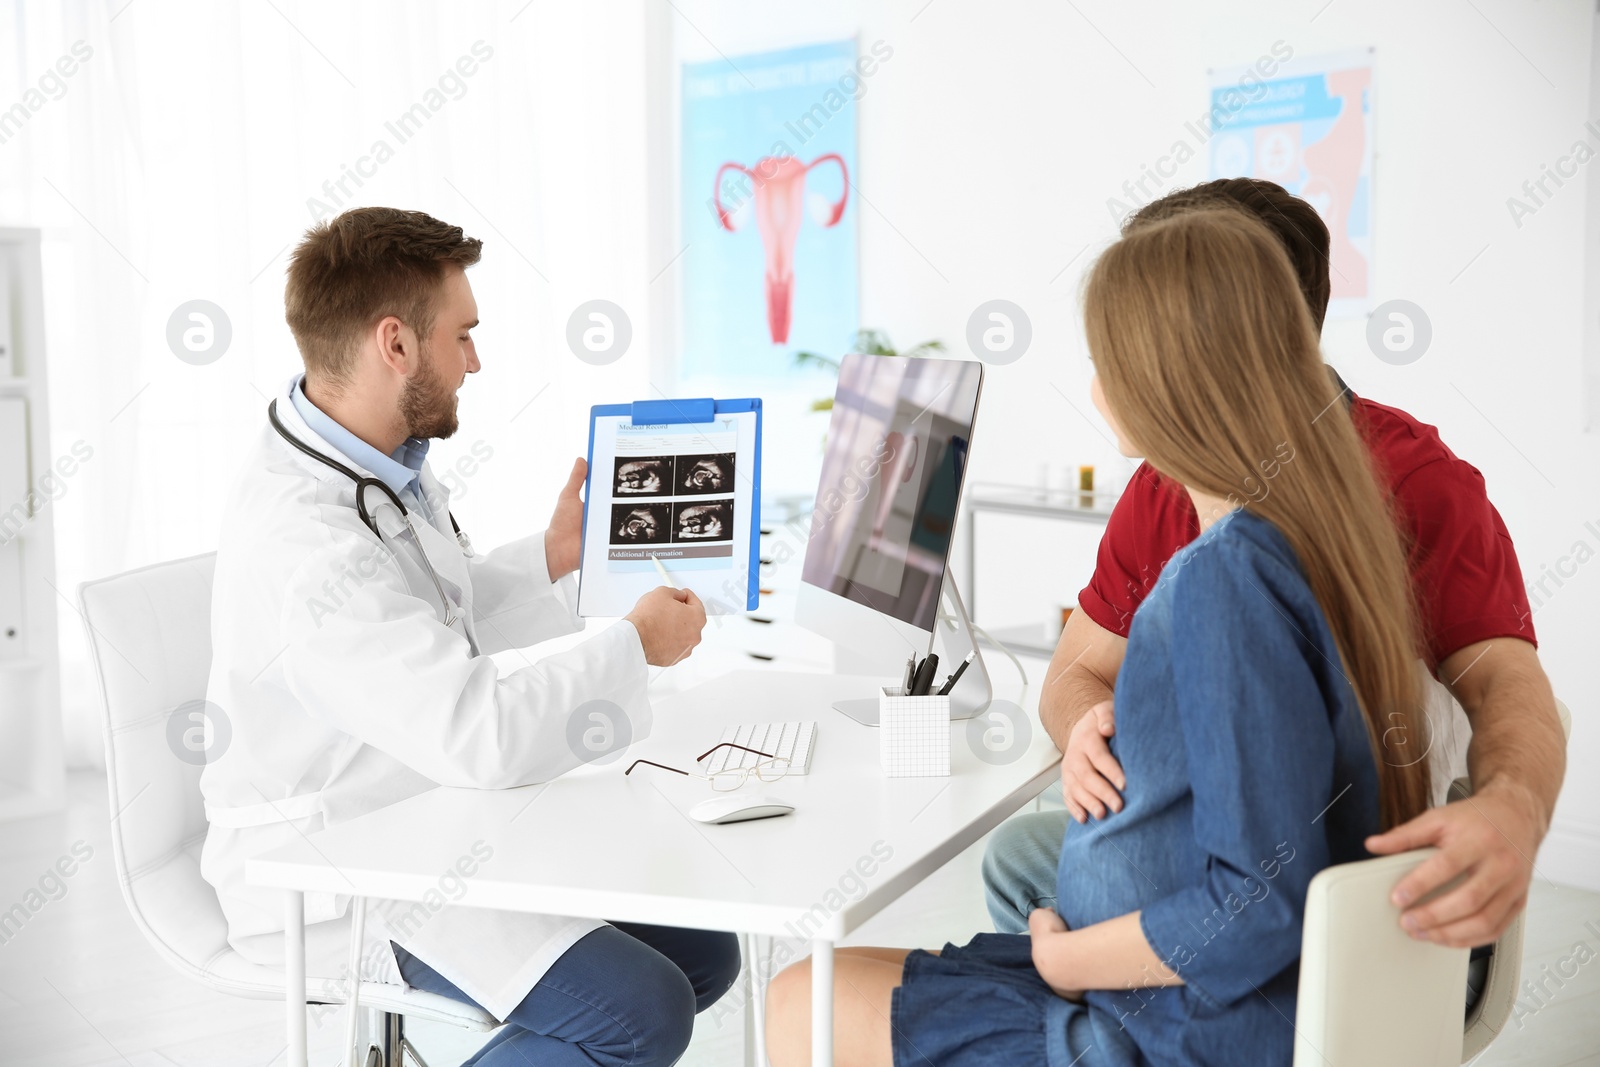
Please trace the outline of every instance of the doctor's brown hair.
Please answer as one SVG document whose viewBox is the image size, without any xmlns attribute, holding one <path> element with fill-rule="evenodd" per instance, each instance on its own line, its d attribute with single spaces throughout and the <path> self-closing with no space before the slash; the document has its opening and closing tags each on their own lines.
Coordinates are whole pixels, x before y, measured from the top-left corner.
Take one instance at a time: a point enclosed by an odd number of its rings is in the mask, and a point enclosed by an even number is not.
<svg viewBox="0 0 1600 1067">
<path fill-rule="evenodd" d="M 1175 191 L 1138 209 L 1126 218 L 1121 231 L 1126 235 L 1143 225 L 1190 211 L 1234 205 L 1251 213 L 1270 229 L 1288 255 L 1315 326 L 1320 334 L 1331 294 L 1330 267 L 1330 234 L 1326 225 L 1309 202 L 1288 192 L 1280 185 L 1263 179 L 1239 177 L 1218 179 Z"/>
<path fill-rule="evenodd" d="M 1344 672 L 1361 706 L 1377 771 L 1382 826 L 1387 830 L 1423 812 L 1430 802 L 1427 737 L 1417 659 L 1420 642 L 1410 578 L 1399 532 L 1362 442 L 1321 359 L 1316 331 L 1283 246 L 1262 223 L 1238 208 L 1222 207 L 1182 213 L 1135 227 L 1105 252 L 1089 274 L 1084 301 L 1087 338 L 1108 405 L 1129 440 L 1158 472 L 1187 487 L 1234 502 L 1275 524 L 1296 554 L 1337 643 Z"/>
<path fill-rule="evenodd" d="M 450 265 L 464 269 L 480 261 L 482 241 L 466 237 L 461 227 L 449 225 L 421 212 L 379 207 L 352 209 L 308 231 L 291 256 L 285 292 L 286 317 L 309 375 L 334 387 L 348 382 L 355 365 L 363 333 L 391 314 L 411 328 L 424 343 L 433 330 L 441 284 Z"/>
</svg>

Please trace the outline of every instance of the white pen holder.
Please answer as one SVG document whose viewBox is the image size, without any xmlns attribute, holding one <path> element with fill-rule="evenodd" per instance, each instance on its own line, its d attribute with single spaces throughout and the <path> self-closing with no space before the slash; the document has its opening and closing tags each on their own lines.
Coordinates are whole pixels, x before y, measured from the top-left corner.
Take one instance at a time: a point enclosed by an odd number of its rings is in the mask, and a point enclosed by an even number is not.
<svg viewBox="0 0 1600 1067">
<path fill-rule="evenodd" d="M 950 776 L 950 696 L 907 696 L 901 688 L 880 688 L 879 718 L 880 765 L 885 777 L 911 777 Z"/>
</svg>

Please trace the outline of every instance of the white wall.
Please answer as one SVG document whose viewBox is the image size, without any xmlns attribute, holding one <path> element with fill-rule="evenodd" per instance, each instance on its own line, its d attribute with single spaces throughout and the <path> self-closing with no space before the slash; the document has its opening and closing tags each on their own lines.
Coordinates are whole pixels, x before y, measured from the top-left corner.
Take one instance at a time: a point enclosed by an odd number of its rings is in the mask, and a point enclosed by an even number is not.
<svg viewBox="0 0 1600 1067">
<path fill-rule="evenodd" d="M 960 343 L 971 309 L 994 296 L 1018 302 L 1032 318 L 1034 345 L 1019 363 L 991 370 L 973 461 L 977 478 L 1032 482 L 1041 448 L 1112 473 L 1120 468 L 1086 399 L 1088 372 L 1075 297 L 1083 269 L 1115 231 L 1105 202 L 1171 146 L 1207 105 L 1207 68 L 1251 63 L 1280 40 L 1304 57 L 1371 44 L 1376 50 L 1376 298 L 1414 300 L 1434 323 L 1432 349 L 1412 366 L 1387 366 L 1367 351 L 1362 321 L 1331 322 L 1324 336 L 1326 355 L 1358 393 L 1410 410 L 1483 472 L 1532 579 L 1583 543 L 1600 553 L 1600 447 L 1582 428 L 1580 354 L 1584 194 L 1574 180 L 1516 227 L 1505 201 L 1583 136 L 1589 99 L 1590 7 L 1580 0 L 1544 4 L 1347 1 L 1268 4 L 1019 0 L 728 5 L 709 0 L 675 0 L 681 14 L 669 19 L 683 57 L 701 59 L 856 34 L 865 47 L 880 38 L 895 49 L 861 99 L 860 168 L 863 321 L 908 342 L 934 336 Z M 1600 741 L 1594 709 L 1600 701 L 1599 565 L 1580 567 L 1535 613 L 1543 661 L 1576 718 L 1566 787 L 1538 868 L 1543 876 L 1600 888 Z M 985 590 L 1031 583 L 1027 553 L 1015 544 L 984 560 Z M 1175 187 L 1206 179 L 1203 151 L 1170 184 Z M 1079 583 L 1092 561 L 1080 552 Z"/>
<path fill-rule="evenodd" d="M 220 486 L 260 425 L 263 398 L 297 365 L 281 306 L 282 255 L 310 221 L 304 202 L 480 37 L 497 55 L 353 201 L 418 207 L 462 224 L 489 244 L 472 276 L 485 323 L 477 334 L 487 370 L 463 392 L 464 440 L 440 446 L 442 460 L 482 435 L 496 446 L 458 512 L 482 545 L 543 521 L 590 404 L 672 390 L 675 137 L 667 135 L 679 62 L 853 35 L 893 47 L 860 102 L 862 320 L 906 344 L 937 336 L 958 347 L 971 309 L 996 296 L 1020 303 L 1033 320 L 1033 348 L 1018 364 L 992 369 L 974 459 L 978 479 L 1033 481 L 1042 449 L 1061 464 L 1091 462 L 1113 480 L 1126 472 L 1091 413 L 1075 293 L 1083 270 L 1115 230 L 1105 202 L 1171 146 L 1207 104 L 1206 68 L 1249 63 L 1282 40 L 1300 57 L 1371 44 L 1377 48 L 1376 296 L 1418 302 L 1434 322 L 1433 350 L 1410 367 L 1385 366 L 1366 351 L 1360 322 L 1330 323 L 1325 350 L 1357 392 L 1412 410 L 1485 474 L 1532 577 L 1600 536 L 1596 438 L 1580 430 L 1584 172 L 1517 227 L 1505 201 L 1583 137 L 1589 102 L 1590 5 L 1580 0 L 1541 3 L 1354 0 L 1236 3 L 1015 0 L 789 0 L 422 5 L 94 4 L 20 0 L 28 15 L 1 27 L 3 99 L 12 100 L 78 38 L 91 43 L 96 57 L 0 151 L 0 223 L 45 226 L 56 451 L 89 438 L 99 457 L 59 506 L 61 585 L 213 547 Z M 1600 887 L 1600 742 L 1592 726 L 1600 696 L 1600 658 L 1593 654 L 1600 566 L 1581 566 L 1536 613 L 1546 667 L 1577 717 L 1568 783 L 1540 873 Z M 1040 580 L 1028 554 L 1057 547 L 1026 541 L 985 561 L 982 614 L 1034 611 L 1022 590 L 1069 600 L 1088 571 L 1087 549 L 1075 540 Z M 202 295 L 225 305 L 234 320 L 234 350 L 212 367 L 190 368 L 166 350 L 162 327 L 177 302 Z M 610 368 L 587 367 L 565 350 L 564 320 L 578 302 L 612 298 L 633 317 L 636 350 Z M 772 396 L 768 435 L 784 481 L 803 485 L 819 427 L 800 413 L 809 395 Z M 87 685 L 78 686 L 69 736 L 83 760 L 96 752 Z M 70 682 L 86 676 L 73 620 L 64 627 Z M 1171 185 L 1206 178 L 1202 152 Z"/>
<path fill-rule="evenodd" d="M 325 4 L 296 0 L 271 5 L 184 0 L 132 5 L 20 0 L 17 18 L 0 23 L 0 108 L 20 98 L 78 40 L 92 56 L 0 151 L 0 223 L 43 227 L 54 455 L 83 439 L 96 453 L 56 504 L 60 588 L 70 597 L 80 581 L 215 548 L 221 500 L 248 447 L 264 431 L 264 406 L 301 362 L 283 317 L 283 280 L 289 251 L 313 222 L 313 196 L 337 210 L 371 203 L 424 210 L 485 240 L 484 260 L 470 272 L 483 323 L 475 333 L 485 370 L 462 390 L 462 432 L 431 453 L 440 471 L 482 439 L 495 453 L 464 486 L 453 510 L 480 546 L 493 546 L 544 524 L 574 456 L 585 451 L 588 405 L 652 395 L 649 279 L 661 266 L 647 261 L 645 4 Z M 64 610 L 62 628 L 68 752 L 75 765 L 99 763 L 101 746 L 81 622 Z M 594 298 L 615 300 L 634 318 L 635 342 L 623 360 L 601 368 L 584 363 L 565 347 L 565 321 L 576 305 Z M 181 362 L 166 345 L 165 325 L 175 306 L 198 297 L 220 304 L 233 324 L 231 348 L 206 367 Z M 494 50 L 415 134 L 401 141 L 386 125 L 421 100 L 476 44 Z M 359 165 L 381 139 L 394 155 L 334 202 L 322 185 Z"/>
</svg>

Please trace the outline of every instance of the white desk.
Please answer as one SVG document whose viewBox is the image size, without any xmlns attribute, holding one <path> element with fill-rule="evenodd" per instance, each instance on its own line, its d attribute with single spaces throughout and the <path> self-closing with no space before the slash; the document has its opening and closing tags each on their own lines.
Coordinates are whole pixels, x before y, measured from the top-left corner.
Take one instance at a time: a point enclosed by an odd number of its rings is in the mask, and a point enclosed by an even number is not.
<svg viewBox="0 0 1600 1067">
<path fill-rule="evenodd" d="M 589 765 L 546 785 L 507 790 L 436 789 L 267 854 L 246 866 L 250 882 L 288 890 L 289 1065 L 306 1064 L 303 893 L 311 890 L 420 901 L 476 839 L 492 844 L 494 855 L 470 880 L 461 905 L 811 939 L 813 946 L 813 1063 L 831 1066 L 833 944 L 946 863 L 1043 790 L 1057 774 L 1059 754 L 1036 720 L 1036 703 L 1015 684 L 997 683 L 997 697 L 1020 705 L 1031 728 L 1027 744 L 982 760 L 969 745 L 969 723 L 953 722 L 950 778 L 884 779 L 878 768 L 877 733 L 832 710 L 831 700 L 872 693 L 872 679 L 749 671 L 730 674 L 656 704 L 654 733 L 605 766 Z M 716 826 L 692 821 L 686 809 L 714 794 L 707 783 L 648 767 L 622 774 L 635 757 L 688 768 L 731 721 L 817 720 L 819 726 L 810 775 L 743 786 L 786 800 L 797 810 L 782 818 Z M 839 886 L 866 882 L 866 891 L 852 899 Z"/>
</svg>

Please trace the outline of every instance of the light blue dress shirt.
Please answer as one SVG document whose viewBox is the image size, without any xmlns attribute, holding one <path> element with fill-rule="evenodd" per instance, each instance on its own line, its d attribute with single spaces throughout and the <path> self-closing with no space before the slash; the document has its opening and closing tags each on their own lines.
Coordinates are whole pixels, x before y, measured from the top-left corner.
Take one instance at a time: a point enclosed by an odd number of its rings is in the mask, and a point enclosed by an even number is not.
<svg viewBox="0 0 1600 1067">
<path fill-rule="evenodd" d="M 342 454 L 383 482 L 410 506 L 415 505 L 431 524 L 434 509 L 421 491 L 419 473 L 429 449 L 428 440 L 409 437 L 390 455 L 386 456 L 359 438 L 309 401 L 304 392 L 304 375 L 296 380 L 291 399 L 294 407 L 309 427 Z"/>
</svg>

